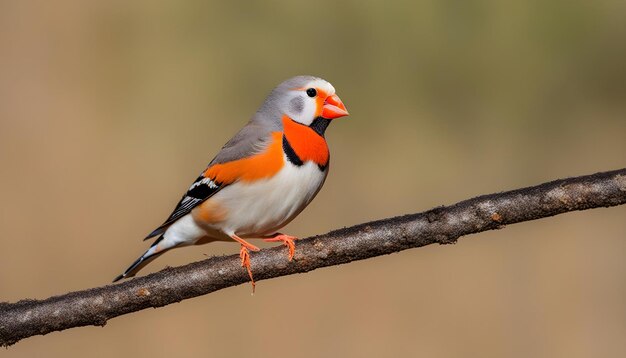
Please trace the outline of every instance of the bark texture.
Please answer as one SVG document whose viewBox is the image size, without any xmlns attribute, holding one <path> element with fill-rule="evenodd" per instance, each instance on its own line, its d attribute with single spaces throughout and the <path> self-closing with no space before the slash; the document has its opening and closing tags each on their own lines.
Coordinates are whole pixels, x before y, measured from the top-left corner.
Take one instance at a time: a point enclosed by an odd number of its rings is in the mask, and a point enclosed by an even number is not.
<svg viewBox="0 0 626 358">
<path fill-rule="evenodd" d="M 425 212 L 370 222 L 297 241 L 295 260 L 288 262 L 284 246 L 266 249 L 251 254 L 251 263 L 256 281 L 314 270 L 318 268 L 342 264 L 436 243 L 441 244 L 455 243 L 462 236 L 489 230 L 502 228 L 506 225 L 548 217 L 571 211 L 626 204 L 626 169 L 612 171 L 554 181 L 532 187 L 476 197 L 453 205 L 438 207 Z M 8 346 L 33 335 L 41 335 L 74 327 L 94 325 L 103 327 L 110 318 L 152 307 L 159 307 L 247 282 L 249 278 L 237 255 L 211 258 L 176 268 L 168 268 L 156 273 L 111 285 L 68 293 L 42 300 L 25 299 L 15 303 L 0 303 L 0 346 Z"/>
</svg>

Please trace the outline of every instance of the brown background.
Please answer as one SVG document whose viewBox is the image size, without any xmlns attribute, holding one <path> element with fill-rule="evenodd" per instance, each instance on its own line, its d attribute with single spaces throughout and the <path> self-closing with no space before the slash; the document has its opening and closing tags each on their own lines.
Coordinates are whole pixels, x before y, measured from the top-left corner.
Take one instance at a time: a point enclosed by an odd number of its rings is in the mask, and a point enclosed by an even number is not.
<svg viewBox="0 0 626 358">
<path fill-rule="evenodd" d="M 404 2 L 354 1 L 268 2 L 242 5 L 198 1 L 109 1 L 73 1 L 0 1 L 0 301 L 36 298 L 107 284 L 147 247 L 140 239 L 164 219 L 182 193 L 226 140 L 244 124 L 274 85 L 295 74 L 314 74 L 332 81 L 352 116 L 335 121 L 327 133 L 332 153 L 331 175 L 315 202 L 285 231 L 306 236 L 383 217 L 415 212 L 482 194 L 626 166 L 626 3 L 622 1 L 411 1 Z M 155 310 L 148 310 L 111 320 L 106 327 L 87 327 L 28 339 L 0 353 L 7 357 L 247 356 L 266 357 L 367 357 L 396 356 L 461 357 L 611 357 L 626 356 L 626 206 L 569 214 L 465 238 L 453 246 L 433 246 L 295 276 L 260 282 L 255 297 L 247 284 Z M 152 263 L 146 272 L 239 250 L 235 244 L 220 243 L 175 251 Z"/>
</svg>

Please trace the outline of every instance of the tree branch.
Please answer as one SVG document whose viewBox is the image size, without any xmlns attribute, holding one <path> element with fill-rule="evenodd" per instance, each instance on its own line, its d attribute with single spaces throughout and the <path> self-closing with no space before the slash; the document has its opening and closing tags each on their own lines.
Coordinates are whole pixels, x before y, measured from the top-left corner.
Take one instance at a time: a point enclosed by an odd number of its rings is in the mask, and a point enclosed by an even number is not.
<svg viewBox="0 0 626 358">
<path fill-rule="evenodd" d="M 436 243 L 443 244 L 455 243 L 461 236 L 504 227 L 509 224 L 539 219 L 571 211 L 626 204 L 626 169 L 613 171 L 555 181 L 532 187 L 477 197 L 449 206 L 441 206 L 425 212 L 366 223 L 298 241 L 294 261 L 288 262 L 284 247 L 268 248 L 252 254 L 252 267 L 256 281 L 298 273 L 307 272 L 318 268 L 342 264 Z M 56 296 L 43 300 L 22 300 L 16 303 L 0 303 L 0 345 L 9 346 L 24 338 L 81 326 L 96 325 L 103 326 L 111 318 L 151 307 L 159 307 L 250 281 L 246 272 L 241 266 L 238 255 L 211 258 L 176 268 L 167 268 L 159 272 L 120 283 Z"/>
</svg>

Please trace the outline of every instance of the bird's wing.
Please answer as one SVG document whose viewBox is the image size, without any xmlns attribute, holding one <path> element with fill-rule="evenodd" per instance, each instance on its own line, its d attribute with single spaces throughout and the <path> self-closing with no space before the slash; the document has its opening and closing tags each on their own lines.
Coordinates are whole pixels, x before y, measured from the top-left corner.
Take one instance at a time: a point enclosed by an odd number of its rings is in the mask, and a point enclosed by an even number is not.
<svg viewBox="0 0 626 358">
<path fill-rule="evenodd" d="M 209 167 L 215 164 L 227 163 L 249 157 L 253 155 L 261 152 L 266 148 L 270 141 L 272 132 L 282 129 L 259 121 L 252 120 L 245 126 L 232 138 L 226 143 L 209 165 Z"/>
<path fill-rule="evenodd" d="M 224 166 L 225 163 L 233 163 L 248 158 L 264 151 L 271 139 L 271 128 L 265 128 L 251 121 L 244 127 L 227 143 L 210 163 L 206 170 L 198 177 L 183 196 L 171 214 L 163 224 L 149 234 L 144 240 L 162 234 L 169 226 L 182 217 L 191 212 L 191 210 L 215 194 L 220 190 L 237 180 L 237 175 L 231 175 L 231 173 L 221 173 L 221 171 L 228 170 L 230 166 Z M 226 176 L 229 180 L 218 180 Z"/>
<path fill-rule="evenodd" d="M 202 175 L 200 175 L 194 182 L 178 203 L 173 211 L 163 224 L 146 236 L 144 240 L 161 234 L 174 222 L 190 212 L 195 207 L 219 191 L 224 185 L 214 182 L 211 178 L 207 178 Z"/>
</svg>

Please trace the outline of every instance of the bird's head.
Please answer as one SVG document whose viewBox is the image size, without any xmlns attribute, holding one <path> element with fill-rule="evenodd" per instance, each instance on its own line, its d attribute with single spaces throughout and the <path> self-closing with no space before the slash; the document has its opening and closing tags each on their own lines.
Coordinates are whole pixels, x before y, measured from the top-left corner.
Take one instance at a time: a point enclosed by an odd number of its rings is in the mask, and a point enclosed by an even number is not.
<svg viewBox="0 0 626 358">
<path fill-rule="evenodd" d="M 335 88 L 328 82 L 320 78 L 309 76 L 296 76 L 282 83 L 274 89 L 266 101 L 264 108 L 277 110 L 280 116 L 286 115 L 292 120 L 301 124 L 308 126 L 312 125 L 316 119 L 328 122 L 333 119 L 349 115 L 344 104 L 335 92 Z"/>
</svg>

